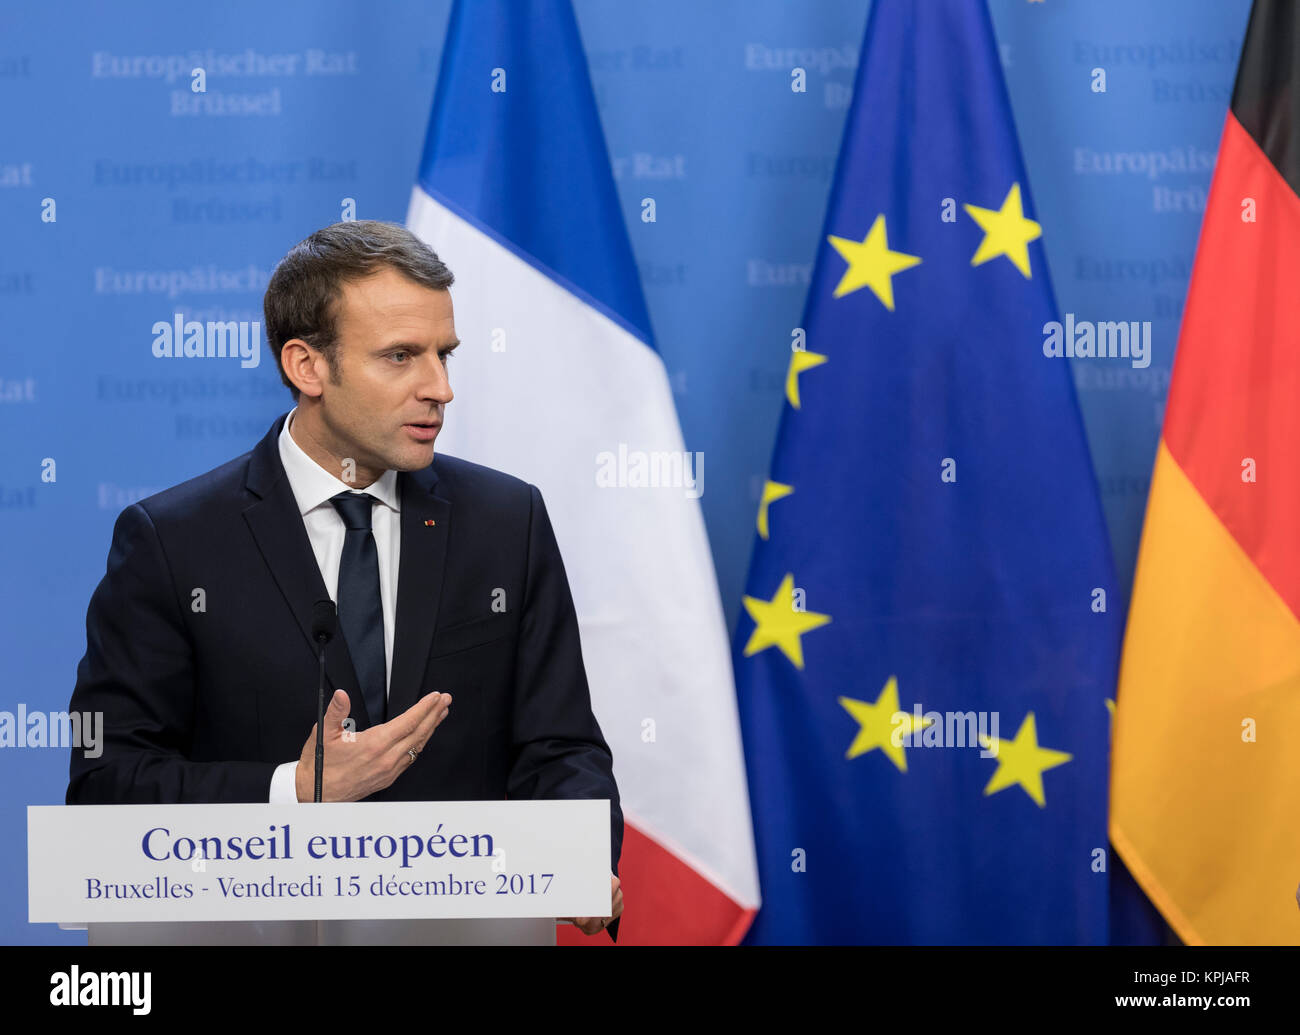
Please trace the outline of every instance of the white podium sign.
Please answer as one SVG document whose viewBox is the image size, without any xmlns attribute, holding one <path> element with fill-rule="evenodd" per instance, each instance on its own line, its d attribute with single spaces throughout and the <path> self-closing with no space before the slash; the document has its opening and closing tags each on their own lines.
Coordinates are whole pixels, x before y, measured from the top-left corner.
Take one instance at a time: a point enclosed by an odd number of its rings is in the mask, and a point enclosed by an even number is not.
<svg viewBox="0 0 1300 1035">
<path fill-rule="evenodd" d="M 606 916 L 610 909 L 610 814 L 607 800 L 522 801 L 48 806 L 28 807 L 29 922 L 72 923 Z"/>
</svg>

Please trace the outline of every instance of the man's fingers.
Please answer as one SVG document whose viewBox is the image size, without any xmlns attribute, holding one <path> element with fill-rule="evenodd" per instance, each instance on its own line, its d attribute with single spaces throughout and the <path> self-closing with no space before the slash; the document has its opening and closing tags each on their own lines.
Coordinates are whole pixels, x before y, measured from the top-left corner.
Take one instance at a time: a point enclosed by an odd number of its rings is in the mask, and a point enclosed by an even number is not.
<svg viewBox="0 0 1300 1035">
<path fill-rule="evenodd" d="M 450 703 L 450 694 L 431 693 L 422 698 L 404 712 L 382 725 L 395 742 L 409 739 L 419 728 L 422 722 L 434 715 L 444 703 Z"/>
<path fill-rule="evenodd" d="M 346 692 L 341 689 L 337 689 L 329 701 L 325 716 L 325 725 L 327 730 L 341 727 L 345 718 L 350 714 L 350 701 Z M 313 727 L 313 738 L 315 731 Z"/>
<path fill-rule="evenodd" d="M 392 755 L 387 760 L 390 767 L 394 766 L 400 771 L 415 763 L 409 756 L 409 752 L 413 751 L 418 755 L 425 747 L 436 728 L 448 714 L 450 706 L 450 695 L 441 694 L 442 703 L 434 710 L 424 717 L 414 731 L 409 736 L 396 741 Z"/>
<path fill-rule="evenodd" d="M 612 899 L 611 904 L 612 911 L 609 917 L 574 917 L 557 918 L 572 923 L 587 935 L 595 934 L 608 927 L 607 919 L 610 922 L 620 916 L 623 910 L 623 895 L 620 878 L 611 874 Z M 1300 890 L 1298 890 L 1298 900 L 1300 900 Z"/>
<path fill-rule="evenodd" d="M 564 918 L 570 920 L 576 927 L 586 935 L 590 935 L 595 933 L 602 929 L 602 918 L 582 917 L 578 918 Z"/>
<path fill-rule="evenodd" d="M 421 721 L 411 737 L 410 743 L 403 744 L 403 748 L 412 747 L 418 752 L 422 750 L 434 731 L 447 715 L 451 704 L 450 694 L 443 694 L 441 703 Z"/>
</svg>

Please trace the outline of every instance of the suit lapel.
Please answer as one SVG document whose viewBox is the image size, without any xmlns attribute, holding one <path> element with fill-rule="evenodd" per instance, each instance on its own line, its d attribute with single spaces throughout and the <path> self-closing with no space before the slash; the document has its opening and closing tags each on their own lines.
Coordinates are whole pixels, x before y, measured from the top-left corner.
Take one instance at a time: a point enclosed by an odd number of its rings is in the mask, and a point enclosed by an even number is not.
<svg viewBox="0 0 1300 1035">
<path fill-rule="evenodd" d="M 314 661 L 318 647 L 311 638 L 311 620 L 315 601 L 330 599 L 318 566 L 304 523 L 280 458 L 278 438 L 287 414 L 279 418 L 251 454 L 246 486 L 257 499 L 244 510 L 244 516 L 261 552 L 303 635 L 303 641 Z M 370 722 L 353 664 L 342 634 L 337 632 L 325 649 L 327 690 L 340 687 L 347 691 L 358 730 L 368 728 Z M 405 573 L 405 540 L 402 552 Z"/>
<path fill-rule="evenodd" d="M 388 714 L 391 719 L 411 707 L 427 690 L 421 684 L 430 653 L 442 587 L 452 505 L 448 500 L 434 493 L 437 476 L 433 465 L 422 470 L 399 473 L 401 542 L 393 659 L 390 680 Z"/>
</svg>

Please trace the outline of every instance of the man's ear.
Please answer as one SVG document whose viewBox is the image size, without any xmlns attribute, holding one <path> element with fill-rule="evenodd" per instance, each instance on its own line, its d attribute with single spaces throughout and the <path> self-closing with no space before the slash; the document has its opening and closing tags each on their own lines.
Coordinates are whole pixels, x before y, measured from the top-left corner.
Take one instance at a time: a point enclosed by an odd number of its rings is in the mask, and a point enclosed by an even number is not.
<svg viewBox="0 0 1300 1035">
<path fill-rule="evenodd" d="M 294 338 L 286 341 L 281 348 L 280 361 L 287 377 L 298 389 L 301 394 L 316 398 L 322 394 L 321 376 L 318 368 L 326 363 L 324 357 L 304 340 L 300 338 Z"/>
</svg>

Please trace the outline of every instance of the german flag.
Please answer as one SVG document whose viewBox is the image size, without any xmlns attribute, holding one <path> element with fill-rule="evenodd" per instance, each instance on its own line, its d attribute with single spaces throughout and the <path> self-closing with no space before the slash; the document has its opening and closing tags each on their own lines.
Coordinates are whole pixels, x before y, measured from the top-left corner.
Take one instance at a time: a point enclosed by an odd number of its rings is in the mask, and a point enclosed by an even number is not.
<svg viewBox="0 0 1300 1035">
<path fill-rule="evenodd" d="M 1300 942 L 1300 682 L 1300 81 L 1300 7 L 1291 0 L 1255 0 L 1203 223 L 1177 350 L 1163 431 L 1154 468 L 1126 634 L 1113 732 L 1110 836 L 1135 877 L 1184 942 L 1192 944 L 1292 944 Z"/>
</svg>

